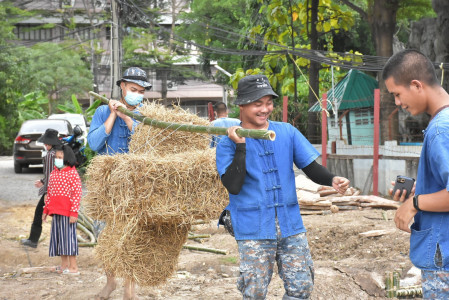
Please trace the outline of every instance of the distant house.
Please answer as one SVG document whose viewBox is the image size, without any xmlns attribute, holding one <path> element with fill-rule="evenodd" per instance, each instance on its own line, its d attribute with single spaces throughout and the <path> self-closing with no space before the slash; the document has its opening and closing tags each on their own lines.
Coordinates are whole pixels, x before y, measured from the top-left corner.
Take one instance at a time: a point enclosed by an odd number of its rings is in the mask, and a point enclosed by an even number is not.
<svg viewBox="0 0 449 300">
<path fill-rule="evenodd" d="M 105 20 L 104 16 L 110 14 L 110 0 L 86 1 L 89 5 L 94 4 L 89 9 L 93 16 L 92 22 L 88 17 L 83 0 L 33 0 L 21 5 L 21 9 L 37 12 L 34 16 L 24 19 L 15 24 L 14 32 L 18 38 L 17 43 L 28 47 L 40 42 L 51 42 L 58 43 L 68 39 L 74 39 L 80 41 L 89 41 L 95 38 L 95 46 L 103 50 L 96 60 L 96 74 L 98 90 L 100 94 L 110 97 L 114 82 L 111 81 L 112 62 L 111 57 L 111 46 L 110 20 Z M 180 85 L 176 80 L 168 78 L 167 87 L 167 100 L 163 103 L 170 106 L 174 101 L 186 109 L 202 117 L 207 117 L 207 102 L 227 101 L 227 93 L 224 87 L 215 83 L 198 80 L 186 80 Z M 145 69 L 153 86 L 152 90 L 145 93 L 145 98 L 152 100 L 157 100 L 161 98 L 162 85 L 155 71 L 150 69 Z M 189 49 L 192 54 L 188 56 L 185 62 L 176 64 L 196 71 L 200 71 L 199 53 L 190 45 L 186 44 L 186 49 Z M 169 28 L 172 22 L 172 15 L 166 14 L 161 17 L 158 26 Z M 76 24 L 76 29 L 68 29 L 65 23 L 69 20 Z M 217 73 L 216 63 L 211 62 L 211 74 Z M 88 94 L 85 99 L 79 99 L 86 107 L 89 103 Z M 62 12 L 68 8 L 71 9 L 73 14 L 68 16 Z M 93 29 L 100 29 L 94 38 Z M 52 26 L 43 26 L 48 24 Z"/>
<path fill-rule="evenodd" d="M 372 77 L 364 73 L 357 70 L 351 69 L 348 73 L 335 87 L 330 89 L 327 93 L 327 109 L 330 114 L 328 121 L 328 133 L 329 141 L 344 140 L 347 145 L 373 145 L 374 121 L 374 89 L 378 89 L 378 82 Z M 322 108 L 318 102 L 309 109 L 309 112 L 321 112 Z"/>
</svg>

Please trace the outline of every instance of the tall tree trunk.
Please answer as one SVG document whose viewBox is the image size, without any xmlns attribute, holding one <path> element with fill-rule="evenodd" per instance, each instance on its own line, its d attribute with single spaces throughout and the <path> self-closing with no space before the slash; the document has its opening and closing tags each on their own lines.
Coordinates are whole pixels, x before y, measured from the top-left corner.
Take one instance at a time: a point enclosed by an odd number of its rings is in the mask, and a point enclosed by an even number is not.
<svg viewBox="0 0 449 300">
<path fill-rule="evenodd" d="M 393 53 L 393 37 L 396 26 L 396 15 L 399 5 L 400 0 L 375 0 L 371 8 L 371 12 L 368 12 L 372 35 L 373 37 L 377 55 L 379 56 L 390 57 Z M 380 103 L 380 132 L 381 144 L 390 139 L 397 140 L 399 135 L 398 132 L 398 114 L 391 115 L 396 107 L 393 96 L 387 90 L 381 76 L 381 72 L 379 72 L 379 84 L 381 100 Z"/>
<path fill-rule="evenodd" d="M 167 99 L 167 87 L 168 75 L 169 71 L 165 68 L 163 68 L 160 70 L 161 86 L 161 98 L 165 100 Z"/>
<path fill-rule="evenodd" d="M 449 35 L 449 2 L 446 0 L 432 0 L 432 6 L 434 10 L 437 14 L 436 31 L 436 39 L 434 44 L 435 54 L 435 62 L 445 62 L 449 61 L 449 39 L 447 38 Z M 447 92 L 449 89 L 449 75 L 445 72 L 442 85 Z M 440 77 L 441 78 L 442 73 L 439 69 Z"/>
<path fill-rule="evenodd" d="M 320 64 L 314 61 L 310 61 L 309 74 L 309 82 L 310 86 L 309 89 L 308 102 L 309 108 L 316 103 L 317 99 L 316 100 L 315 94 L 319 96 L 319 74 Z M 315 144 L 320 143 L 320 124 L 317 113 L 312 113 L 308 112 L 307 137 L 311 143 Z M 311 21 L 310 19 L 311 28 L 309 36 L 311 43 L 311 50 L 318 50 L 318 34 L 316 26 L 318 19 L 318 8 L 319 0 L 312 0 L 311 3 Z"/>
</svg>

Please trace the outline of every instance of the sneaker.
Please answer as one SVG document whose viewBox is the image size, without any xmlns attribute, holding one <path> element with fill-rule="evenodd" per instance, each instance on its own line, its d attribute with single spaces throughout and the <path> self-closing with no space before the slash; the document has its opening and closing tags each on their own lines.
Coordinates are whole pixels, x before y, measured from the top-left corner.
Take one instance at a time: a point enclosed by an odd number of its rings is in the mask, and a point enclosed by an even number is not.
<svg viewBox="0 0 449 300">
<path fill-rule="evenodd" d="M 27 246 L 34 248 L 37 248 L 37 243 L 32 241 L 28 239 L 23 239 L 20 241 L 22 245 Z"/>
</svg>

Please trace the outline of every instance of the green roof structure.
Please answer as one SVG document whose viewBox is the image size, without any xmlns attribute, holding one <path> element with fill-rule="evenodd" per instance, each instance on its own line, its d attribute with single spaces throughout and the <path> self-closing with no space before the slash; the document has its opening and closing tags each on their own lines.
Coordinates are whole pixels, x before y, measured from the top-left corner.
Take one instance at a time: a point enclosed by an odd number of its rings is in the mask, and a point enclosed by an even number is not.
<svg viewBox="0 0 449 300">
<path fill-rule="evenodd" d="M 343 110 L 367 107 L 371 107 L 374 106 L 374 89 L 378 89 L 378 82 L 372 77 L 358 70 L 351 69 L 346 75 L 335 87 L 330 89 L 327 93 L 327 107 L 328 111 L 332 111 L 332 106 L 330 102 L 337 103 L 338 110 Z M 321 107 L 319 102 L 316 102 L 309 110 L 309 112 L 321 112 Z"/>
</svg>

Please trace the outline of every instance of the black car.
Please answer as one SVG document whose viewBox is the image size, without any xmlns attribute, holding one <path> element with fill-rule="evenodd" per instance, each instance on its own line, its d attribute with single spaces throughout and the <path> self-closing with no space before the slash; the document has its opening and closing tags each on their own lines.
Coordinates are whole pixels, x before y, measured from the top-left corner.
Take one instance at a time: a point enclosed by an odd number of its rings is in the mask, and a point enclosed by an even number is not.
<svg viewBox="0 0 449 300">
<path fill-rule="evenodd" d="M 43 151 L 45 151 L 45 146 L 41 143 L 37 142 L 38 138 L 49 128 L 56 129 L 59 133 L 59 137 L 61 138 L 73 135 L 73 130 L 70 123 L 66 120 L 58 119 L 59 120 L 40 119 L 38 120 L 28 120 L 23 123 L 17 136 L 14 142 L 13 152 L 14 158 L 14 167 L 15 173 L 22 173 L 22 168 L 27 167 L 30 165 L 37 165 L 43 163 L 42 156 Z"/>
</svg>

